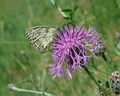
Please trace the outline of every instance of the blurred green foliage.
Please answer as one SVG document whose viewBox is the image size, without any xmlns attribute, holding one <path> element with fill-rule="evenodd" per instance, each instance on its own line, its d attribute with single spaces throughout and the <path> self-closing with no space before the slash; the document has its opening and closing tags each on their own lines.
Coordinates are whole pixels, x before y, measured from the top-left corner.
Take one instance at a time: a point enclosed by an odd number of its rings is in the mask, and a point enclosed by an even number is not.
<svg viewBox="0 0 120 96">
<path fill-rule="evenodd" d="M 8 91 L 7 84 L 11 83 L 15 84 L 17 87 L 35 90 L 35 89 L 31 81 L 30 69 L 24 57 L 20 53 L 21 50 L 24 50 L 26 54 L 29 58 L 32 65 L 38 87 L 40 91 L 45 91 L 52 94 L 59 95 L 64 96 L 62 95 L 71 96 L 98 96 L 96 91 L 97 87 L 95 85 L 84 71 L 76 71 L 73 75 L 73 80 L 69 79 L 65 80 L 62 78 L 56 78 L 51 81 L 52 76 L 48 74 L 48 64 L 52 64 L 53 60 L 51 56 L 51 52 L 41 52 L 33 47 L 26 38 L 25 33 L 27 29 L 34 26 L 45 25 L 56 27 L 60 26 L 66 23 L 62 16 L 59 12 L 52 4 L 49 0 L 0 0 L 0 96 L 38 96 L 35 94 L 24 93 L 16 92 L 12 92 Z M 96 30 L 100 33 L 101 39 L 105 44 L 107 48 L 106 56 L 112 63 L 114 67 L 113 71 L 120 70 L 120 57 L 116 54 L 115 50 L 117 42 L 115 36 L 116 32 L 120 32 L 120 0 L 56 0 L 56 3 L 63 9 L 74 8 L 74 3 L 78 4 L 78 8 L 76 11 L 75 16 L 76 20 L 76 24 L 88 28 L 89 24 L 92 26 L 96 26 Z M 94 76 L 104 82 L 108 80 L 108 76 L 113 72 L 109 70 L 109 67 L 100 56 L 98 59 L 92 58 L 88 64 L 93 71 Z"/>
</svg>

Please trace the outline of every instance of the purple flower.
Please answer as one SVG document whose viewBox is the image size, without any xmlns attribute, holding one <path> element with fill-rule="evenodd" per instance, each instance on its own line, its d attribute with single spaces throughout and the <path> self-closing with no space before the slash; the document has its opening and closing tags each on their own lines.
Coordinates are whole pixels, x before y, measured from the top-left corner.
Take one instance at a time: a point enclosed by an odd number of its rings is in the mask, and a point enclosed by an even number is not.
<svg viewBox="0 0 120 96">
<path fill-rule="evenodd" d="M 94 51 L 95 51 L 97 47 L 96 43 L 98 42 L 99 36 L 96 31 L 95 28 L 90 27 L 88 28 L 90 29 L 86 30 L 81 27 L 77 27 L 75 30 L 73 24 L 70 29 L 68 25 L 67 26 L 63 31 L 61 28 L 58 28 L 59 34 L 56 35 L 55 42 L 52 46 L 53 52 L 54 64 L 53 64 L 49 66 L 53 68 L 50 69 L 50 74 L 54 73 L 54 78 L 57 77 L 61 77 L 66 78 L 68 74 L 69 76 L 72 80 L 72 76 L 71 73 L 75 72 L 76 69 L 79 69 L 79 66 L 86 66 L 86 62 L 89 60 L 90 56 L 88 56 L 87 51 L 90 51 L 95 57 Z"/>
</svg>

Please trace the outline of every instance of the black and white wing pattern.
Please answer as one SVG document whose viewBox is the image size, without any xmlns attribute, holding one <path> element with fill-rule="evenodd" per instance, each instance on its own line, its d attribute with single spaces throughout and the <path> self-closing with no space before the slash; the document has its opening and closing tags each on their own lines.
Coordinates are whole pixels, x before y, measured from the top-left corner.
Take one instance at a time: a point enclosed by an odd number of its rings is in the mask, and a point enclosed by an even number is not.
<svg viewBox="0 0 120 96">
<path fill-rule="evenodd" d="M 33 27 L 29 29 L 26 31 L 26 35 L 28 39 L 34 46 L 40 50 L 43 50 L 48 47 L 50 43 L 52 43 L 56 33 L 56 29 L 48 26 L 35 26 L 37 27 Z"/>
</svg>

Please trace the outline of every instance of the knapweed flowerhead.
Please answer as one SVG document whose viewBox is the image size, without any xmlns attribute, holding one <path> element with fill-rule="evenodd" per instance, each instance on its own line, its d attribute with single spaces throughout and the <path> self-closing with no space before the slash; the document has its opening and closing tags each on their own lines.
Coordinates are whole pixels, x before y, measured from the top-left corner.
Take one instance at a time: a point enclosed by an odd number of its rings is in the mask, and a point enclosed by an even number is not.
<svg viewBox="0 0 120 96">
<path fill-rule="evenodd" d="M 110 77 L 110 86 L 112 91 L 116 94 L 120 94 L 120 72 L 119 71 L 115 71 L 115 73 L 114 71 Z"/>
<path fill-rule="evenodd" d="M 90 51 L 95 57 L 94 51 L 95 51 L 97 47 L 97 43 L 99 39 L 99 36 L 96 31 L 95 28 L 89 27 L 89 29 L 87 30 L 81 27 L 77 27 L 76 30 L 73 25 L 70 28 L 68 24 L 65 29 L 64 27 L 63 30 L 60 28 L 58 28 L 59 34 L 56 35 L 55 42 L 52 46 L 53 52 L 54 64 L 53 64 L 49 66 L 53 68 L 50 69 L 50 74 L 54 73 L 54 77 L 52 78 L 59 77 L 63 76 L 63 78 L 66 78 L 68 74 L 69 76 L 72 80 L 72 76 L 71 73 L 75 72 L 76 69 L 79 69 L 79 66 L 81 66 L 85 67 L 87 62 L 91 56 L 88 56 L 87 51 Z"/>
</svg>

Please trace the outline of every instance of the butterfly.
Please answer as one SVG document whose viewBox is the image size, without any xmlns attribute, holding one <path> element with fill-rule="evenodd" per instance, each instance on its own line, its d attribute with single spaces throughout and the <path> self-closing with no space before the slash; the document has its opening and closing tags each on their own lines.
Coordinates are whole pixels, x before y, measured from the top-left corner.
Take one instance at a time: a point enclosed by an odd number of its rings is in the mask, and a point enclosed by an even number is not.
<svg viewBox="0 0 120 96">
<path fill-rule="evenodd" d="M 46 49 L 54 40 L 55 35 L 57 31 L 55 28 L 47 26 L 35 26 L 37 27 L 33 27 L 29 29 L 26 31 L 26 35 L 28 39 L 37 49 L 42 50 Z"/>
</svg>

